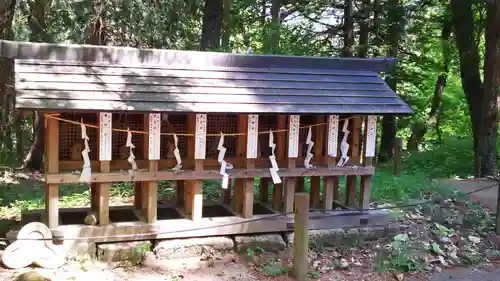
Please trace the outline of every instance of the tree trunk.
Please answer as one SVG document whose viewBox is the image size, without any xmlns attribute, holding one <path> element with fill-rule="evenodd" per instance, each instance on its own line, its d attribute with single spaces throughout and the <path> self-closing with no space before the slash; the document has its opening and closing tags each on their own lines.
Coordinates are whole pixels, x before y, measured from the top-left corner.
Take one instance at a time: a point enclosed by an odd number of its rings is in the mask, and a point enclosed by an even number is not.
<svg viewBox="0 0 500 281">
<path fill-rule="evenodd" d="M 370 28 L 369 21 L 371 10 L 371 0 L 362 0 L 362 16 L 360 26 L 360 30 L 358 50 L 358 57 L 365 58 L 367 57 L 369 42 L 369 34 Z"/>
<path fill-rule="evenodd" d="M 447 17 L 443 23 L 441 37 L 443 60 L 442 67 L 443 65 L 442 73 L 438 77 L 435 86 L 434 93 L 432 98 L 431 109 L 427 118 L 426 121 L 422 121 L 418 120 L 413 124 L 412 133 L 407 143 L 407 150 L 412 151 L 417 151 L 419 145 L 423 140 L 430 127 L 434 127 L 439 140 L 443 139 L 442 138 L 439 126 L 439 119 L 443 92 L 446 85 L 449 69 L 450 52 L 449 48 L 450 42 L 450 38 L 452 27 L 451 17 Z"/>
<path fill-rule="evenodd" d="M 227 52 L 229 49 L 230 42 L 231 26 L 231 12 L 232 0 L 224 0 L 223 7 L 223 31 L 221 43 L 223 49 L 224 48 Z"/>
<path fill-rule="evenodd" d="M 201 42 L 201 50 L 214 49 L 219 48 L 220 46 L 222 23 L 223 4 L 223 0 L 205 0 L 205 5 L 204 9 L 203 22 Z"/>
<path fill-rule="evenodd" d="M 498 97 L 500 97 L 500 4 L 497 0 L 488 5 L 487 18 L 487 23 L 485 41 L 486 48 L 484 64 L 484 94 L 481 106 L 481 118 L 480 125 L 478 129 L 478 153 L 481 161 L 480 172 L 480 176 L 497 176 L 496 171 L 497 156 L 496 149 L 496 143 L 498 131 Z"/>
<path fill-rule="evenodd" d="M 43 170 L 43 157 L 45 144 L 44 129 L 44 118 L 42 113 L 35 111 L 33 116 L 34 124 L 34 128 L 33 128 L 35 135 L 33 139 L 33 142 L 28 153 L 23 161 L 23 167 L 35 170 Z M 49 41 L 49 35 L 46 31 L 46 21 L 45 16 L 48 11 L 49 5 L 49 0 L 35 0 L 30 3 L 30 7 L 29 24 L 31 32 L 30 37 L 30 41 L 35 42 L 44 42 Z M 20 113 L 18 117 L 22 117 Z"/>
<path fill-rule="evenodd" d="M 403 14 L 404 10 L 400 4 L 399 0 L 388 0 L 388 20 L 390 24 L 388 38 L 389 47 L 388 56 L 391 57 L 398 57 L 398 46 L 401 36 L 402 31 L 404 28 Z M 385 162 L 393 158 L 393 149 L 396 137 L 397 129 L 395 117 L 393 115 L 383 116 L 382 129 L 382 134 L 380 147 L 378 161 Z M 395 70 L 388 76 L 387 81 L 388 85 L 397 93 L 397 70 Z"/>
<path fill-rule="evenodd" d="M 343 28 L 344 32 L 343 39 L 343 44 L 344 42 L 342 56 L 345 57 L 352 57 L 352 49 L 354 42 L 354 30 L 352 14 L 353 12 L 353 0 L 345 0 L 344 15 L 344 21 Z"/>
<path fill-rule="evenodd" d="M 4 149 L 9 145 L 10 133 L 8 133 L 9 117 L 12 105 L 14 91 L 13 90 L 13 60 L 6 58 L 0 58 L 0 101 L 2 105 L 0 109 L 0 150 Z M 0 2 L 0 39 L 9 40 L 13 39 L 12 24 L 15 10 L 16 0 L 5 0 Z"/>
<path fill-rule="evenodd" d="M 274 0 L 272 1 L 271 10 L 271 14 L 272 20 L 270 28 L 269 44 L 269 48 L 268 49 L 270 53 L 276 53 L 278 52 L 280 37 L 280 27 L 281 23 L 280 18 L 280 11 L 282 4 L 283 0 Z"/>
<path fill-rule="evenodd" d="M 472 8 L 474 3 L 471 1 L 451 0 L 452 18 L 455 33 L 457 47 L 459 52 L 461 80 L 464 93 L 468 103 L 472 126 L 474 155 L 474 175 L 477 177 L 482 176 L 481 165 L 482 167 L 481 154 L 479 151 L 479 141 L 481 133 L 479 129 L 482 126 L 488 127 L 488 124 L 481 124 L 481 112 L 482 108 L 481 104 L 483 99 L 484 91 L 480 71 L 480 58 L 478 48 L 478 43 L 475 39 L 475 27 L 476 23 L 474 19 L 474 13 Z M 488 151 L 485 147 L 486 143 L 482 141 L 483 151 Z M 482 131 L 488 131 L 483 129 Z"/>
</svg>

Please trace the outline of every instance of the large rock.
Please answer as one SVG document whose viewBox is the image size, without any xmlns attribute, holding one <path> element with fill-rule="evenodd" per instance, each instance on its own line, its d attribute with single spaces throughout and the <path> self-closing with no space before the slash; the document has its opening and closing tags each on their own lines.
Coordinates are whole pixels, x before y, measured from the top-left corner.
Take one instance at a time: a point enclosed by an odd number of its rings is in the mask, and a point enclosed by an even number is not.
<svg viewBox="0 0 500 281">
<path fill-rule="evenodd" d="M 345 230 L 343 229 L 333 229 L 313 230 L 309 231 L 309 244 L 311 245 L 334 246 L 344 242 L 347 240 L 361 239 L 366 240 L 376 239 L 381 237 L 386 234 L 386 228 L 381 226 L 382 227 L 375 227 L 353 228 Z M 286 233 L 285 235 L 288 247 L 293 247 L 294 237 L 294 232 L 290 233 Z"/>
<path fill-rule="evenodd" d="M 213 257 L 216 258 L 232 252 L 234 251 L 234 242 L 230 237 L 219 237 L 194 238 L 186 239 L 180 239 L 157 241 L 154 251 L 157 258 L 170 260 L 175 259 L 196 258 L 194 257 L 207 258 Z"/>
<path fill-rule="evenodd" d="M 139 264 L 143 259 L 145 253 L 151 250 L 151 245 L 152 245 L 150 241 L 138 241 L 134 242 L 127 242 L 111 243 L 97 244 L 97 256 L 100 261 L 107 262 L 130 262 L 133 264 Z"/>
<path fill-rule="evenodd" d="M 254 235 L 236 236 L 234 237 L 238 253 L 245 252 L 249 248 L 254 250 L 257 248 L 261 248 L 266 251 L 275 252 L 280 252 L 286 248 L 286 244 L 281 234 L 267 234 L 263 235 Z"/>
</svg>

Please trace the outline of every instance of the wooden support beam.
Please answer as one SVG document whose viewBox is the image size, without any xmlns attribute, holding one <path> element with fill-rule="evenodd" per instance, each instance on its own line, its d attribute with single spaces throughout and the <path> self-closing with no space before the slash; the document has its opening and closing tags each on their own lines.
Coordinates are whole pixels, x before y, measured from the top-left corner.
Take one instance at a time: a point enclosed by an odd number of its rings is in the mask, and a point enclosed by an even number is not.
<svg viewBox="0 0 500 281">
<path fill-rule="evenodd" d="M 331 115 L 327 117 L 327 146 L 326 144 L 327 151 L 325 154 L 324 164 L 331 168 L 335 167 L 336 163 L 338 159 L 339 151 L 338 141 L 339 123 L 339 115 Z M 324 177 L 323 196 L 322 207 L 327 210 L 331 210 L 333 205 L 334 200 L 338 199 L 339 180 L 339 176 L 333 176 L 329 175 Z"/>
<path fill-rule="evenodd" d="M 46 128 L 45 133 L 45 171 L 46 177 L 51 174 L 57 174 L 59 171 L 59 121 L 51 118 L 45 118 L 45 124 Z M 59 223 L 59 210 L 58 206 L 59 194 L 59 184 L 45 184 L 45 203 L 46 221 L 49 228 L 53 229 L 58 227 Z"/>
<path fill-rule="evenodd" d="M 279 165 L 282 166 L 286 165 L 286 133 L 277 133 L 275 136 L 276 143 L 276 147 L 275 154 Z M 272 201 L 273 201 L 272 205 L 274 210 L 281 210 L 283 206 L 283 197 L 284 181 L 282 178 L 283 182 L 278 184 L 273 184 L 273 190 Z M 277 120 L 276 129 L 279 130 L 286 129 L 287 125 L 286 123 L 287 119 L 286 115 L 281 114 L 277 116 Z"/>
<path fill-rule="evenodd" d="M 363 163 L 365 167 L 371 167 L 373 162 L 373 158 L 375 155 L 375 145 L 377 137 L 377 116 L 368 116 L 365 120 L 364 130 L 363 151 Z M 360 193 L 358 207 L 361 209 L 369 209 L 371 186 L 372 176 L 370 175 L 366 176 L 361 176 L 360 187 Z"/>
<path fill-rule="evenodd" d="M 312 160 L 311 159 L 312 163 L 322 163 L 323 159 L 323 147 L 325 131 L 325 126 L 316 126 L 313 131 L 314 133 L 313 141 L 315 142 L 313 149 L 314 156 Z M 310 203 L 313 208 L 319 208 L 321 203 L 321 177 L 317 176 L 315 177 L 310 177 L 310 187 L 311 201 Z M 325 122 L 324 116 L 316 116 L 314 119 L 316 124 L 320 124 Z"/>
<path fill-rule="evenodd" d="M 350 146 L 349 152 L 350 158 L 349 163 L 356 165 L 360 165 L 360 158 L 359 151 L 361 134 L 362 118 L 357 116 L 350 120 L 349 129 L 350 133 L 348 142 Z M 345 205 L 350 206 L 356 206 L 356 194 L 357 176 L 347 176 L 346 181 L 346 188 Z"/>
<path fill-rule="evenodd" d="M 207 114 L 188 114 L 188 132 L 196 134 L 189 142 L 189 148 L 194 150 L 194 171 L 199 172 L 203 172 L 204 168 L 204 161 L 206 153 L 206 142 L 207 120 Z M 185 199 L 185 214 L 189 216 L 193 220 L 199 220 L 202 218 L 203 200 L 203 195 L 202 191 L 203 187 L 203 180 L 198 179 L 187 181 L 185 189 L 186 198 Z"/>
<path fill-rule="evenodd" d="M 305 193 L 295 193 L 294 230 L 293 257 L 293 271 L 292 269 L 293 276 L 298 281 L 307 281 L 308 266 L 309 264 L 308 260 L 309 238 L 309 194 Z"/>
<path fill-rule="evenodd" d="M 99 172 L 106 173 L 110 172 L 110 163 L 112 159 L 112 112 L 100 112 L 97 116 L 99 131 L 97 145 L 98 146 L 96 150 L 99 151 Z M 110 223 L 109 218 L 109 189 L 110 185 L 107 181 L 102 183 L 91 183 L 91 190 L 92 195 L 91 200 L 91 207 L 93 212 L 96 216 L 99 225 L 106 225 Z"/>
<path fill-rule="evenodd" d="M 228 187 L 225 191 L 224 194 L 224 198 L 223 200 L 224 204 L 231 204 L 233 183 L 233 179 L 230 178 L 229 180 Z"/>
<path fill-rule="evenodd" d="M 299 150 L 299 135 L 300 115 L 289 115 L 288 136 L 288 169 L 295 169 Z M 294 201 L 294 195 L 296 191 L 297 185 L 297 177 L 286 177 L 285 182 L 284 206 L 283 210 L 285 213 L 289 213 L 293 211 Z M 303 177 L 300 178 L 303 185 Z"/>
</svg>

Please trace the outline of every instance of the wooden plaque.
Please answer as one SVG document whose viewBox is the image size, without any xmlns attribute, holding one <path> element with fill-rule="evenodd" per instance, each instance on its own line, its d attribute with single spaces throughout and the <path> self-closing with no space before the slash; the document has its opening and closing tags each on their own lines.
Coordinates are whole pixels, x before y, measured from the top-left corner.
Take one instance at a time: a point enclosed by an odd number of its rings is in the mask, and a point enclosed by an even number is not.
<svg viewBox="0 0 500 281">
<path fill-rule="evenodd" d="M 161 135 L 161 115 L 156 113 L 152 113 L 150 114 L 149 115 L 149 132 L 148 136 L 149 140 L 148 153 L 148 159 L 151 160 L 159 160 L 160 158 Z"/>
<path fill-rule="evenodd" d="M 290 158 L 294 158 L 298 157 L 299 136 L 300 116 L 301 115 L 290 115 L 289 118 L 289 130 L 288 151 L 288 157 Z"/>
<path fill-rule="evenodd" d="M 108 112 L 101 112 L 99 115 L 99 161 L 112 161 L 112 113 Z"/>
</svg>

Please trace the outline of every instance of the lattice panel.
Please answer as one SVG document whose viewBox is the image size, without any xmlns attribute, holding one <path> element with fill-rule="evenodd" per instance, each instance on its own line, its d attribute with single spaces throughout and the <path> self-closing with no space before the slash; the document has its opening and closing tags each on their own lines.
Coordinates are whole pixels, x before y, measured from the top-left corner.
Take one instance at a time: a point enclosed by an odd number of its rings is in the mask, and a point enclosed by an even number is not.
<svg viewBox="0 0 500 281">
<path fill-rule="evenodd" d="M 120 114 L 114 113 L 113 116 L 113 123 L 112 121 L 113 128 L 126 130 L 128 126 L 130 130 L 140 131 L 144 131 L 143 114 Z M 122 132 L 112 131 L 112 154 L 113 160 L 126 160 L 129 155 L 129 149 L 125 147 L 127 136 L 127 132 Z M 140 160 L 144 159 L 144 139 L 145 135 L 133 133 L 132 136 L 132 142 L 135 146 L 134 153 L 136 160 Z"/>
<path fill-rule="evenodd" d="M 59 123 L 59 159 L 65 161 L 82 161 L 81 151 L 83 150 L 84 144 L 81 135 L 81 129 L 80 125 L 72 124 L 61 121 Z M 66 113 L 62 113 L 60 118 L 79 122 L 83 119 L 84 123 L 96 125 L 97 121 L 97 114 Z M 87 127 L 87 134 L 89 138 L 89 145 L 91 150 L 89 154 L 91 160 L 97 160 L 99 151 L 97 150 L 97 146 L 98 129 Z"/>
<path fill-rule="evenodd" d="M 220 132 L 229 133 L 237 133 L 237 115 L 207 115 L 207 134 L 220 134 Z M 220 137 L 218 136 L 207 136 L 206 157 L 209 158 L 217 158 L 219 152 L 217 148 Z M 227 149 L 225 156 L 235 156 L 236 144 L 236 137 L 225 137 L 224 141 L 224 145 Z"/>
<path fill-rule="evenodd" d="M 183 114 L 168 114 L 168 123 L 162 116 L 162 124 L 161 133 L 188 133 L 187 124 L 187 115 Z M 174 140 L 173 136 L 162 135 L 161 141 L 160 158 L 163 159 L 176 159 L 173 153 L 174 147 Z M 188 136 L 178 136 L 178 147 L 182 158 L 187 158 L 188 140 Z"/>
<path fill-rule="evenodd" d="M 274 129 L 273 130 L 277 129 L 277 116 L 275 115 L 260 115 L 259 118 L 259 132 L 265 131 L 269 131 L 270 129 Z M 259 134 L 259 140 L 258 138 L 260 157 L 266 157 L 270 155 L 271 153 L 271 148 L 269 148 L 269 134 Z M 274 137 L 276 138 L 276 134 Z"/>
</svg>

